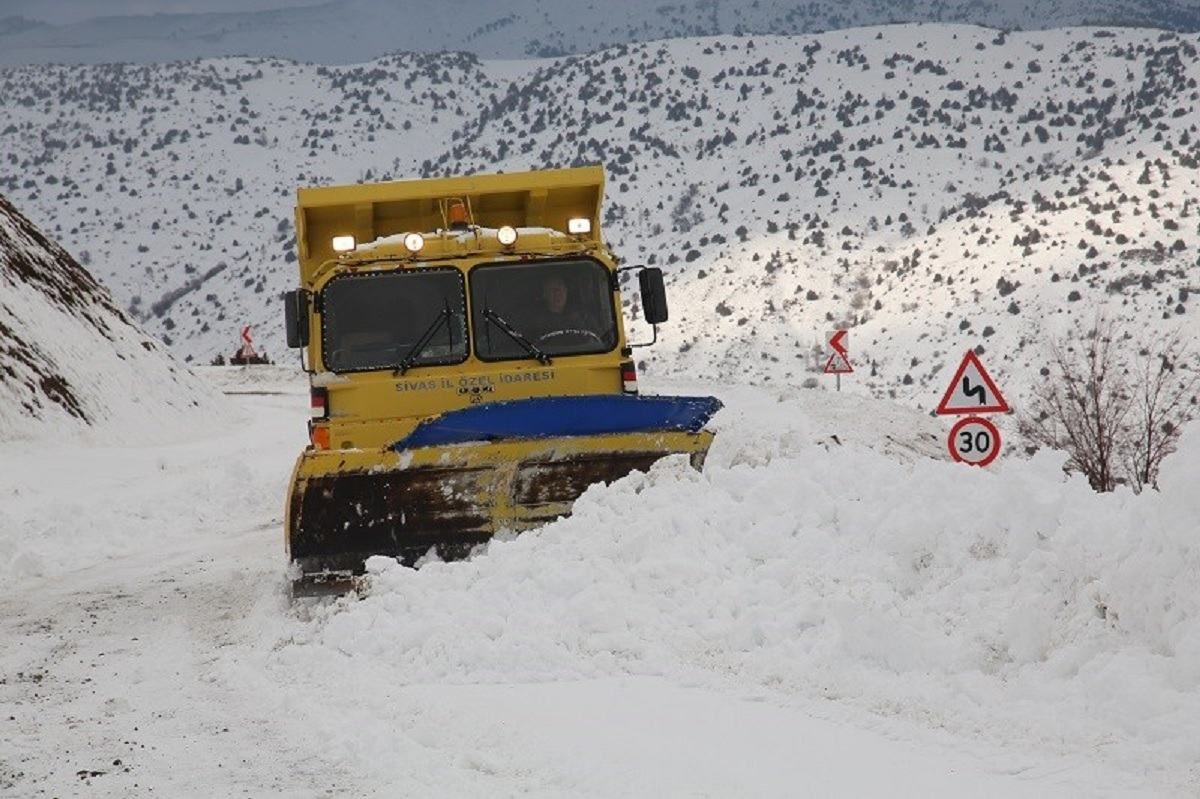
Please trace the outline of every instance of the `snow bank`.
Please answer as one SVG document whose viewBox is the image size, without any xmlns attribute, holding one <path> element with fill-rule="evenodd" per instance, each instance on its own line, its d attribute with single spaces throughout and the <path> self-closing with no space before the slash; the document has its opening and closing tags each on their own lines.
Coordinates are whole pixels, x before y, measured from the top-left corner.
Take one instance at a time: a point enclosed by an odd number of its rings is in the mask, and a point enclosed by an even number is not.
<svg viewBox="0 0 1200 799">
<path fill-rule="evenodd" d="M 373 560 L 371 596 L 319 616 L 305 637 L 279 655 L 295 665 L 317 653 L 385 667 L 403 683 L 544 681 L 623 674 L 649 674 L 792 696 L 834 698 L 882 716 L 899 716 L 968 736 L 1114 758 L 1135 769 L 1177 781 L 1200 761 L 1200 501 L 1189 478 L 1200 471 L 1200 430 L 1192 430 L 1165 468 L 1162 493 L 1096 495 L 1082 479 L 1063 477 L 1061 459 L 1047 453 L 986 471 L 813 435 L 823 398 L 816 391 L 808 399 L 734 405 L 717 419 L 723 429 L 702 475 L 678 459 L 583 495 L 573 517 L 513 540 L 492 543 L 485 557 L 458 564 L 431 563 L 416 571 Z M 859 419 L 855 429 L 881 440 L 883 430 Z"/>
<path fill-rule="evenodd" d="M 43 235 L 5 199 L 0 196 L 0 442 L 76 433 L 98 425 L 120 426 L 108 439 L 139 440 L 200 419 L 218 425 L 227 413 L 218 394 L 174 361 L 158 344 L 136 328 L 114 304 L 108 292 L 73 258 Z"/>
</svg>

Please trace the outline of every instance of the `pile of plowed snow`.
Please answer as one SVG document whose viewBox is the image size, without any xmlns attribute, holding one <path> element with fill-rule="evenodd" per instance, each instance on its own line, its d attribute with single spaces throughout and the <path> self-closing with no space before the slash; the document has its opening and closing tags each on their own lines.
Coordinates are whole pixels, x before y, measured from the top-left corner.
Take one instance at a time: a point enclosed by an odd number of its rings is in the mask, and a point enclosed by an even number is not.
<svg viewBox="0 0 1200 799">
<path fill-rule="evenodd" d="M 1029 460 L 1003 459 L 987 471 L 922 456 L 940 451 L 939 423 L 898 409 L 890 420 L 884 403 L 836 399 L 847 420 L 845 434 L 813 436 L 830 396 L 807 391 L 801 399 L 733 401 L 717 419 L 721 431 L 702 475 L 673 460 L 582 496 L 573 516 L 511 541 L 494 542 L 483 558 L 411 570 L 375 558 L 369 597 L 328 608 L 266 661 L 279 680 L 322 682 L 308 664 L 335 660 L 355 673 L 341 681 L 359 692 L 380 674 L 404 684 L 557 680 L 634 673 L 770 693 L 780 699 L 830 697 L 880 715 L 903 717 L 958 734 L 1112 759 L 1176 786 L 1195 778 L 1200 755 L 1200 499 L 1192 483 L 1200 468 L 1200 429 L 1193 429 L 1165 466 L 1161 493 L 1096 495 L 1082 478 L 1064 476 L 1061 457 L 1046 453 Z M 903 424 L 904 445 L 884 451 L 887 431 Z"/>
<path fill-rule="evenodd" d="M 99 423 L 123 424 L 122 438 L 137 437 L 186 422 L 186 414 L 216 422 L 212 415 L 222 407 L 216 392 L 179 365 L 115 306 L 110 295 L 79 263 L 30 223 L 0 195 L 0 441 L 38 438 L 55 433 L 74 432 Z"/>
</svg>

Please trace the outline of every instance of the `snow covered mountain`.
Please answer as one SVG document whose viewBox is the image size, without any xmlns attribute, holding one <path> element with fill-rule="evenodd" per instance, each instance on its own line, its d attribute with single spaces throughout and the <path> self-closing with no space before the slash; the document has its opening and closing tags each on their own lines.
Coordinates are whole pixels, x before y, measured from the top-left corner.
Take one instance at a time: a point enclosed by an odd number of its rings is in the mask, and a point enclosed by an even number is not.
<svg viewBox="0 0 1200 799">
<path fill-rule="evenodd" d="M 214 391 L 177 363 L 161 346 L 134 326 L 113 302 L 109 292 L 59 246 L 48 239 L 0 195 L 0 443 L 105 423 L 121 422 L 144 429 L 158 419 L 179 422 L 182 414 L 213 410 L 218 402 Z"/>
<path fill-rule="evenodd" d="M 349 63 L 400 51 L 467 51 L 491 58 L 543 57 L 594 51 L 615 45 L 660 39 L 732 34 L 787 35 L 892 23 L 968 23 L 1008 29 L 1039 29 L 1078 25 L 1130 25 L 1192 31 L 1200 29 L 1200 10 L 1189 0 L 1021 0 L 756 0 L 752 3 L 687 0 L 651 4 L 627 0 L 562 0 L 551 5 L 535 0 L 510 0 L 501 6 L 482 2 L 432 3 L 407 0 L 284 0 L 205 4 L 205 13 L 178 13 L 185 8 L 162 0 L 130 4 L 56 3 L 51 9 L 30 0 L 9 0 L 9 13 L 17 15 L 0 21 L 0 64 L 47 63 L 151 62 L 233 55 L 274 56 L 323 63 Z"/>
<path fill-rule="evenodd" d="M 1074 29 L 1025 33 L 941 25 L 870 28 L 794 37 L 715 37 L 614 47 L 585 56 L 517 62 L 482 61 L 468 54 L 398 55 L 346 67 L 311 66 L 273 59 L 230 59 L 155 66 L 27 67 L 1 71 L 0 186 L 88 262 L 130 312 L 184 357 L 203 361 L 232 349 L 242 323 L 250 323 L 276 359 L 283 348 L 278 295 L 295 281 L 291 210 L 296 185 L 600 162 L 608 168 L 606 233 L 628 259 L 665 266 L 675 314 L 657 348 L 642 352 L 652 372 L 683 370 L 702 377 L 797 384 L 813 378 L 813 348 L 834 325 L 851 327 L 851 357 L 859 367 L 850 388 L 927 405 L 965 348 L 981 348 L 1013 391 L 1037 379 L 1045 355 L 1038 342 L 1102 311 L 1120 319 L 1139 346 L 1175 330 L 1200 338 L 1192 299 L 1197 291 L 1200 37 L 1152 30 Z"/>
</svg>

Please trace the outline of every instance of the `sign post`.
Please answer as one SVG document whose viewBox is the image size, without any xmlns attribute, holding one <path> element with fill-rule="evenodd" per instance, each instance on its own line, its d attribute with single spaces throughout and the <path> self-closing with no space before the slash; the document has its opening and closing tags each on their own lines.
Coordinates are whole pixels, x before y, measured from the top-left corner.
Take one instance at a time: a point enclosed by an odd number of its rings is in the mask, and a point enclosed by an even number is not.
<svg viewBox="0 0 1200 799">
<path fill-rule="evenodd" d="M 824 374 L 836 374 L 836 390 L 840 392 L 840 379 L 842 374 L 848 374 L 854 371 L 848 359 L 846 339 L 848 334 L 846 330 L 837 330 L 827 335 L 828 346 L 831 351 L 824 367 Z"/>
<path fill-rule="evenodd" d="M 988 466 L 1000 453 L 1001 441 L 999 430 L 991 421 L 978 415 L 984 413 L 1003 413 L 1009 411 L 1009 405 L 973 350 L 968 350 L 958 367 L 936 410 L 937 415 L 966 415 L 951 428 L 947 444 L 951 456 L 955 461 L 977 466 Z"/>
</svg>

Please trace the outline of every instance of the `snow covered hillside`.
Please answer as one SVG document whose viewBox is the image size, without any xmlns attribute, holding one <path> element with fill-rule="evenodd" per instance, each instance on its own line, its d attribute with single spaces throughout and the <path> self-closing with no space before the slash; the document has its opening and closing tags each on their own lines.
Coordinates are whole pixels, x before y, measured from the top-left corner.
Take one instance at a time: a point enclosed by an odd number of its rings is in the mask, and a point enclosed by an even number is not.
<svg viewBox="0 0 1200 799">
<path fill-rule="evenodd" d="M 1190 0 L 805 0 L 757 0 L 747 3 L 690 0 L 654 4 L 627 0 L 563 0 L 550 4 L 533 0 L 506 0 L 504 4 L 418 2 L 414 0 L 258 0 L 237 4 L 221 0 L 203 3 L 204 13 L 192 13 L 170 0 L 140 0 L 136 3 L 57 2 L 50 5 L 29 0 L 7 0 L 6 13 L 14 15 L 0 21 L 0 64 L 48 63 L 153 62 L 232 55 L 272 56 L 324 63 L 349 63 L 400 51 L 467 51 L 494 58 L 516 58 L 589 52 L 619 44 L 664 39 L 726 34 L 785 35 L 891 23 L 969 23 L 1009 29 L 1036 29 L 1078 25 L 1131 25 L 1193 31 L 1200 29 L 1200 12 Z"/>
<path fill-rule="evenodd" d="M 219 397 L 128 320 L 103 287 L 62 248 L 48 239 L 5 198 L 0 195 L 0 441 L 59 434 L 101 424 L 124 424 L 123 437 L 142 434 L 161 426 L 174 426 L 205 413 L 211 414 L 222 405 Z"/>
<path fill-rule="evenodd" d="M 243 423 L 195 432 L 193 440 L 165 446 L 0 443 L 0 615 L 0 796 L 403 795 L 660 796 L 1185 797 L 1200 788 L 1200 544 L 1195 537 L 1200 441 L 1194 431 L 1165 465 L 1161 492 L 1096 494 L 1049 453 L 980 470 L 945 462 L 939 423 L 897 404 L 861 397 L 738 386 L 716 388 L 727 407 L 713 420 L 719 434 L 702 475 L 673 460 L 583 495 L 573 517 L 490 548 L 472 561 L 407 569 L 376 563 L 369 598 L 291 607 L 284 596 L 280 516 L 292 457 L 303 445 L 307 386 L 299 372 L 252 369 L 203 370 L 238 401 Z M 687 392 L 696 387 L 649 383 L 652 389 Z M 68 522 L 87 516 L 86 537 Z"/>
<path fill-rule="evenodd" d="M 1040 378 L 1043 338 L 1106 311 L 1133 333 L 1130 354 L 1173 331 L 1200 338 L 1194 300 L 1197 290 L 1200 37 L 1146 30 L 1073 29 L 1017 34 L 972 27 L 939 25 L 870 28 L 800 37 L 717 37 L 615 47 L 588 56 L 536 61 L 481 61 L 470 55 L 400 55 L 350 67 L 311 66 L 269 59 L 231 59 L 159 66 L 31 67 L 0 71 L 0 102 L 8 122 L 0 132 L 0 185 L 84 259 L 139 320 L 185 358 L 206 361 L 233 348 L 240 325 L 250 323 L 276 359 L 283 349 L 278 295 L 295 281 L 291 212 L 296 185 L 600 162 L 608 168 L 606 231 L 626 258 L 667 268 L 674 315 L 646 366 L 723 379 L 799 384 L 812 376 L 814 346 L 833 325 L 850 326 L 852 358 L 860 369 L 847 387 L 930 407 L 964 349 L 980 348 L 1011 394 Z"/>
</svg>

